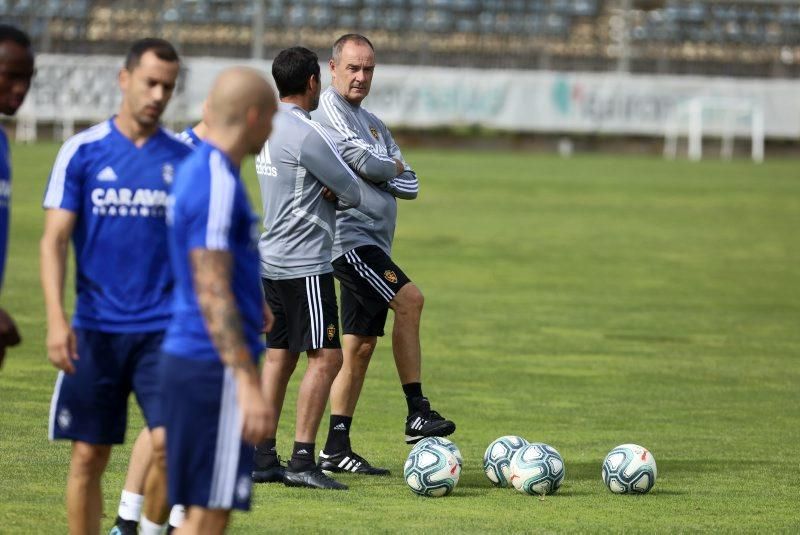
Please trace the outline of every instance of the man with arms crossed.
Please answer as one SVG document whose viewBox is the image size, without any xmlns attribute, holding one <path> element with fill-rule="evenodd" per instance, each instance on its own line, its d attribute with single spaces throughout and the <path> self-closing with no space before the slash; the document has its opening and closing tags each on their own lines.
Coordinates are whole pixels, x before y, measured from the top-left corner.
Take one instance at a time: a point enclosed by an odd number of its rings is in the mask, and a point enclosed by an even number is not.
<svg viewBox="0 0 800 535">
<path fill-rule="evenodd" d="M 330 259 L 336 224 L 336 209 L 358 206 L 360 199 L 358 179 L 337 153 L 335 145 L 322 126 L 310 120 L 309 112 L 317 107 L 320 91 L 320 70 L 317 55 L 301 46 L 282 50 L 273 62 L 272 71 L 281 99 L 275 122 L 275 133 L 256 160 L 264 210 L 264 231 L 260 239 L 261 267 L 265 297 L 275 316 L 275 324 L 268 336 L 268 350 L 263 369 L 263 383 L 270 410 L 270 421 L 266 440 L 257 448 L 254 480 L 258 482 L 283 481 L 286 485 L 330 489 L 347 489 L 344 485 L 328 477 L 316 466 L 314 455 L 316 433 L 328 399 L 331 383 L 339 370 L 342 361 L 335 290 Z M 275 437 L 288 383 L 302 352 L 306 352 L 309 362 L 298 393 L 295 438 L 292 455 L 284 475 L 275 450 Z M 339 200 L 325 200 L 323 191 L 328 188 Z"/>
<path fill-rule="evenodd" d="M 22 31 L 12 26 L 1 24 L 0 29 L 0 114 L 13 116 L 22 104 L 29 89 L 34 72 L 34 58 L 29 37 Z M 4 270 L 9 233 L 11 190 L 11 164 L 9 146 L 5 132 L 0 127 L 0 289 L 2 289 Z M 21 340 L 12 318 L 4 309 L 0 308 L 0 369 L 5 356 L 6 348 L 19 344 Z"/>
<path fill-rule="evenodd" d="M 328 439 L 318 461 L 322 469 L 335 472 L 349 471 L 371 475 L 376 473 L 363 458 L 352 451 L 349 435 L 354 412 L 370 360 L 383 329 L 389 307 L 395 312 L 392 345 L 395 362 L 408 406 L 405 443 L 412 444 L 427 436 L 447 436 L 454 432 L 455 424 L 432 410 L 422 391 L 419 328 L 424 296 L 390 257 L 397 213 L 396 198 L 414 199 L 418 190 L 418 181 L 383 122 L 362 107 L 361 102 L 368 95 L 375 67 L 374 50 L 368 39 L 360 35 L 348 34 L 336 40 L 329 65 L 333 84 L 322 93 L 320 111 L 314 118 L 338 131 L 337 146 L 344 159 L 361 177 L 362 202 L 360 207 L 339 213 L 333 255 L 334 273 L 341 283 L 344 342 L 344 363 L 331 389 L 331 411 Z M 388 163 L 376 173 L 368 164 L 376 160 Z"/>
<path fill-rule="evenodd" d="M 118 80 L 124 98 L 116 116 L 70 138 L 61 148 L 54 165 L 43 202 L 46 213 L 41 248 L 41 278 L 47 312 L 47 347 L 49 360 L 60 370 L 51 403 L 50 438 L 71 440 L 73 444 L 67 487 L 67 513 L 71 534 L 99 533 L 102 512 L 101 477 L 108 461 L 112 444 L 123 443 L 127 422 L 127 400 L 133 389 L 153 436 L 163 433 L 158 377 L 160 347 L 171 313 L 172 275 L 167 254 L 166 211 L 168 190 L 178 163 L 192 151 L 158 124 L 175 87 L 180 63 L 174 47 L 162 39 L 146 38 L 132 44 Z M 156 533 L 167 514 L 165 474 L 151 470 L 142 533 Z M 63 305 L 67 250 L 72 237 L 76 262 L 76 307 L 70 327 Z"/>
<path fill-rule="evenodd" d="M 251 208 L 239 171 L 244 156 L 258 153 L 271 132 L 276 101 L 268 82 L 252 69 L 241 67 L 222 71 L 212 87 L 205 116 L 208 131 L 206 139 L 182 165 L 175 178 L 170 216 L 169 247 L 176 284 L 172 319 L 163 345 L 162 388 L 167 437 L 167 460 L 170 504 L 185 504 L 188 514 L 176 533 L 222 533 L 227 525 L 231 509 L 248 509 L 251 495 L 252 446 L 266 437 L 268 408 L 261 391 L 257 363 L 264 346 L 261 338 L 262 326 L 270 327 L 273 319 L 263 301 L 259 280 L 258 221 Z"/>
</svg>

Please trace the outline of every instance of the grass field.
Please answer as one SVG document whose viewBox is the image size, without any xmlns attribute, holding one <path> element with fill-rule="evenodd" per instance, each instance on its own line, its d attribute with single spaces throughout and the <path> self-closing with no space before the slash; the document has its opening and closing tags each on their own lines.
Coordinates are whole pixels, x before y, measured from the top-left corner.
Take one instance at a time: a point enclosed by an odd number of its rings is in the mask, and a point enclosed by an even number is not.
<svg viewBox="0 0 800 535">
<path fill-rule="evenodd" d="M 340 477 L 352 488 L 344 493 L 296 490 L 274 485 L 256 488 L 251 515 L 235 515 L 231 532 L 800 532 L 800 239 L 800 168 L 796 161 L 686 163 L 647 158 L 588 156 L 565 160 L 540 155 L 415 151 L 407 155 L 421 176 L 421 198 L 401 206 L 394 256 L 427 296 L 423 320 L 424 387 L 436 408 L 459 424 L 453 439 L 465 456 L 465 469 L 453 496 L 441 499 L 416 498 L 400 476 L 408 449 L 403 442 L 404 401 L 393 365 L 388 338 L 379 344 L 356 416 L 352 438 L 357 451 L 394 472 L 389 478 Z M 67 523 L 62 500 L 70 446 L 46 440 L 48 406 L 55 374 L 45 357 L 43 307 L 38 282 L 37 259 L 42 217 L 39 202 L 57 147 L 53 145 L 13 146 L 15 169 L 12 239 L 2 304 L 15 315 L 25 338 L 24 346 L 11 352 L 0 378 L 0 533 L 65 533 Z M 542 500 L 490 486 L 482 471 L 482 453 L 490 441 L 507 433 L 553 444 L 566 460 L 566 480 L 559 493 Z M 612 446 L 630 441 L 649 447 L 658 461 L 659 479 L 649 496 L 613 496 L 600 481 L 600 463 Z M 113 522 L 132 438 L 141 421 L 133 405 L 129 443 L 116 449 L 104 481 L 106 528 Z M 279 434 L 279 450 L 286 457 L 291 444 L 294 399 L 290 394 Z"/>
</svg>

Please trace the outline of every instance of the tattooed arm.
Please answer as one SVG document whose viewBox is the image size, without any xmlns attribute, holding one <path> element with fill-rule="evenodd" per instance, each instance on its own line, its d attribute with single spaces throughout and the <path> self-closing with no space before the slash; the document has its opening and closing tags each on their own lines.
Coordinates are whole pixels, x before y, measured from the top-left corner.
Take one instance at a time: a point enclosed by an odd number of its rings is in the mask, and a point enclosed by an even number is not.
<svg viewBox="0 0 800 535">
<path fill-rule="evenodd" d="M 190 254 L 195 291 L 204 320 L 212 342 L 224 364 L 233 371 L 237 384 L 238 403 L 242 417 L 242 438 L 255 445 L 265 438 L 267 417 L 267 407 L 261 392 L 258 372 L 251 353 L 245 341 L 242 321 L 231 286 L 232 272 L 232 257 L 230 252 L 221 250 L 193 249 Z"/>
</svg>

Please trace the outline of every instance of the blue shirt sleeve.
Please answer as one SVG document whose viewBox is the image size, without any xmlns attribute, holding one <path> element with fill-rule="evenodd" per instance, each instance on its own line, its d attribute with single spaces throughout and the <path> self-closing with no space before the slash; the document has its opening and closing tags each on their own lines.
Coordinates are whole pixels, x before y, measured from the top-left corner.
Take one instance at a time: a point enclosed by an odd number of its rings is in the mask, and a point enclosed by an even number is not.
<svg viewBox="0 0 800 535">
<path fill-rule="evenodd" d="M 82 145 L 71 143 L 72 139 L 62 146 L 57 156 L 49 178 L 43 204 L 43 208 L 59 208 L 75 212 L 80 211 L 82 189 L 84 176 L 83 155 L 81 149 Z"/>
</svg>

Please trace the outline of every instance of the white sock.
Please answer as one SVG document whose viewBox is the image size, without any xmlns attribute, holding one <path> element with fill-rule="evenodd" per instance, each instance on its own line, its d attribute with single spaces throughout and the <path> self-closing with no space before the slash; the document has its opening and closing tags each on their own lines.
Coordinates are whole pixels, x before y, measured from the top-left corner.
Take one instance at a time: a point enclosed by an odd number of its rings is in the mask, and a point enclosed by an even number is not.
<svg viewBox="0 0 800 535">
<path fill-rule="evenodd" d="M 118 516 L 124 520 L 134 521 L 139 522 L 144 497 L 145 496 L 124 490 L 122 491 L 118 511 Z"/>
<path fill-rule="evenodd" d="M 170 512 L 169 521 L 169 525 L 176 528 L 180 527 L 184 520 L 185 516 L 185 509 L 183 505 L 178 504 L 173 506 Z"/>
<path fill-rule="evenodd" d="M 157 524 L 147 519 L 146 517 L 142 516 L 139 525 L 140 532 L 139 530 L 140 535 L 161 535 L 164 531 L 166 527 L 166 524 Z"/>
</svg>

